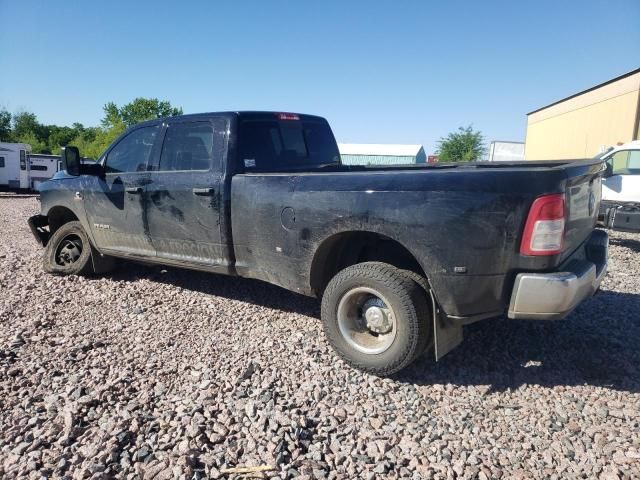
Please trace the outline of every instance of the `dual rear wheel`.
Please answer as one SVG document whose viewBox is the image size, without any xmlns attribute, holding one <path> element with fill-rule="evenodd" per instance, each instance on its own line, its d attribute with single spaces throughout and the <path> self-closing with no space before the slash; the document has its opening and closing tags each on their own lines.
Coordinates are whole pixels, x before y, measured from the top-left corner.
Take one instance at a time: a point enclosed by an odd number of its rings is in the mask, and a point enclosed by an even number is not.
<svg viewBox="0 0 640 480">
<path fill-rule="evenodd" d="M 426 281 L 419 275 L 379 262 L 365 262 L 348 267 L 340 272 L 329 282 L 322 299 L 322 320 L 325 333 L 331 345 L 348 364 L 366 372 L 382 376 L 390 375 L 406 367 L 424 352 L 431 338 L 431 316 L 426 288 Z"/>
</svg>

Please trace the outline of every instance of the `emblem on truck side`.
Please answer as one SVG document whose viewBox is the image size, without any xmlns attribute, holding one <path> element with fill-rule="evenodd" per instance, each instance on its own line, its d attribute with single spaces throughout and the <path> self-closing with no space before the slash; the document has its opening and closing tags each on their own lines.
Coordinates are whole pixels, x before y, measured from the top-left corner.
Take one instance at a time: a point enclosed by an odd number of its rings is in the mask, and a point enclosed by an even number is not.
<svg viewBox="0 0 640 480">
<path fill-rule="evenodd" d="M 94 227 L 100 229 L 110 229 L 110 225 L 106 224 L 102 224 L 94 223 Z"/>
</svg>

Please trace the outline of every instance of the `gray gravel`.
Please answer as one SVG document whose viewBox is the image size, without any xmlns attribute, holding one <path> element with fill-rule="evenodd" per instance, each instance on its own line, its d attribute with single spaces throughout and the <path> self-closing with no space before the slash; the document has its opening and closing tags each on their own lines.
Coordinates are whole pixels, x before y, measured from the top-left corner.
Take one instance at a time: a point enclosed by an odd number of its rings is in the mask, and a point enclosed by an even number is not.
<svg viewBox="0 0 640 480">
<path fill-rule="evenodd" d="M 640 478 L 640 235 L 612 234 L 610 270 L 601 293 L 563 322 L 545 323 L 488 320 L 466 328 L 464 345 L 437 365 L 425 358 L 395 379 L 378 379 L 348 368 L 332 352 L 322 336 L 317 302 L 263 283 L 192 272 L 128 264 L 105 278 L 52 277 L 41 272 L 41 250 L 30 236 L 25 218 L 39 209 L 36 199 L 0 196 L 0 478 L 219 478 L 228 467 L 271 465 L 276 469 L 256 476 L 279 478 Z"/>
</svg>

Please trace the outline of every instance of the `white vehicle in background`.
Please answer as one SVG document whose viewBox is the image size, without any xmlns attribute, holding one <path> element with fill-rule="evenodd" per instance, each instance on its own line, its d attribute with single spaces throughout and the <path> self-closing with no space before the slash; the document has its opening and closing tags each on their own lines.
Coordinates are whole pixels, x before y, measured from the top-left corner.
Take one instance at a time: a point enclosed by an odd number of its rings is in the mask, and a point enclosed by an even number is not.
<svg viewBox="0 0 640 480">
<path fill-rule="evenodd" d="M 603 223 L 607 226 L 618 230 L 635 231 L 640 231 L 640 139 L 621 145 L 617 146 L 600 155 L 606 163 L 606 171 L 602 183 L 602 200 L 600 214 Z"/>
<path fill-rule="evenodd" d="M 58 172 L 61 167 L 60 155 L 42 154 L 36 154 L 32 153 L 29 157 L 29 166 L 30 176 L 29 187 L 31 190 L 38 191 L 41 183 L 50 179 Z"/>
<path fill-rule="evenodd" d="M 493 141 L 490 143 L 487 161 L 521 161 L 525 159 L 525 146 L 524 142 L 508 141 Z"/>
<path fill-rule="evenodd" d="M 31 153 L 31 145 L 22 143 L 10 143 L 0 142 L 0 189 L 23 190 L 29 190 L 38 191 L 41 183 L 50 179 L 61 169 L 60 155 Z M 83 159 L 83 163 L 89 160 Z"/>
<path fill-rule="evenodd" d="M 31 150 L 31 146 L 23 143 L 10 143 L 0 142 L 0 188 L 19 189 L 26 189 L 31 188 L 30 181 L 29 157 Z"/>
</svg>

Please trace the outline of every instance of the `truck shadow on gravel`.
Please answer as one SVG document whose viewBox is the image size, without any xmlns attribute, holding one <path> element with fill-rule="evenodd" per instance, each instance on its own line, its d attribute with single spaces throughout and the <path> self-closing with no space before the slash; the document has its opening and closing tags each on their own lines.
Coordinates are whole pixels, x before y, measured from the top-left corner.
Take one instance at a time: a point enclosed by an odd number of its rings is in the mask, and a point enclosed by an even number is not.
<svg viewBox="0 0 640 480">
<path fill-rule="evenodd" d="M 601 290 L 594 298 L 582 305 L 565 320 L 553 322 L 509 320 L 505 317 L 484 321 L 465 327 L 465 339 L 462 345 L 437 363 L 424 358 L 397 376 L 398 381 L 416 384 L 490 385 L 489 393 L 514 389 L 526 385 L 538 385 L 547 387 L 589 385 L 637 393 L 640 389 L 640 295 Z"/>
<path fill-rule="evenodd" d="M 296 313 L 320 319 L 320 306 L 318 301 L 312 298 L 286 290 L 274 285 L 261 281 L 189 270 L 175 269 L 168 267 L 156 267 L 130 263 L 124 263 L 111 276 L 114 280 L 133 281 L 137 279 L 145 279 L 167 284 L 188 290 L 239 301 L 286 312 Z"/>
<path fill-rule="evenodd" d="M 504 317 L 479 322 L 465 327 L 465 341 L 438 363 L 425 356 L 394 377 L 396 381 L 419 385 L 442 384 L 469 385 L 490 385 L 489 393 L 514 389 L 527 384 L 549 387 L 558 386 L 589 385 L 640 393 L 640 295 L 610 291 L 602 291 L 582 305 L 565 320 L 553 322 L 510 320 Z M 113 274 L 113 279 L 129 281 L 147 279 L 206 294 L 249 303 L 277 310 L 308 316 L 320 320 L 320 306 L 317 300 L 259 281 L 178 269 L 138 266 L 130 269 L 123 268 Z"/>
<path fill-rule="evenodd" d="M 636 252 L 640 252 L 640 241 L 634 239 L 622 238 L 610 238 L 610 244 L 616 246 L 627 248 Z"/>
</svg>

